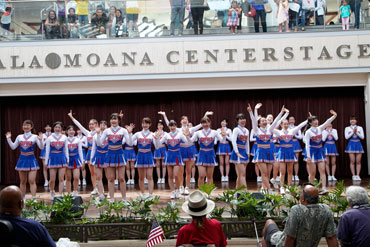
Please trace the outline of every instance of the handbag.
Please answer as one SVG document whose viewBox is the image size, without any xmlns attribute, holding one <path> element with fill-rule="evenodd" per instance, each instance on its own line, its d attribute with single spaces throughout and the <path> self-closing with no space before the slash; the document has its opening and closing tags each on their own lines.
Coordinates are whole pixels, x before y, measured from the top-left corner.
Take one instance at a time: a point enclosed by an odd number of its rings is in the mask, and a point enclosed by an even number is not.
<svg viewBox="0 0 370 247">
<path fill-rule="evenodd" d="M 272 7 L 270 3 L 265 3 L 264 6 L 265 13 L 271 13 L 272 11 Z"/>
<path fill-rule="evenodd" d="M 254 18 L 256 15 L 256 9 L 253 7 L 251 7 L 248 13 L 248 17 L 250 17 Z"/>
</svg>

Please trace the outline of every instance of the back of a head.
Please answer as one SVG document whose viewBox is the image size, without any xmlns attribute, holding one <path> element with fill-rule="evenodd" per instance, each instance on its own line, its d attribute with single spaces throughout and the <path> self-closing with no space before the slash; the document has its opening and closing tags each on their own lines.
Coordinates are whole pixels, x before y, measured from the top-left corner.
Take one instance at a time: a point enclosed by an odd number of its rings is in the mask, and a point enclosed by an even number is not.
<svg viewBox="0 0 370 247">
<path fill-rule="evenodd" d="M 317 204 L 319 201 L 319 196 L 318 189 L 314 186 L 310 185 L 306 185 L 303 190 L 303 195 L 304 199 L 307 204 Z"/>
<path fill-rule="evenodd" d="M 357 186 L 351 186 L 347 188 L 346 193 L 346 197 L 351 207 L 352 206 L 358 206 L 362 205 L 369 204 L 369 197 L 367 192 L 363 187 Z"/>
<path fill-rule="evenodd" d="M 22 209 L 22 194 L 20 190 L 17 186 L 9 186 L 0 191 L 0 214 L 9 214 L 19 216 Z"/>
</svg>

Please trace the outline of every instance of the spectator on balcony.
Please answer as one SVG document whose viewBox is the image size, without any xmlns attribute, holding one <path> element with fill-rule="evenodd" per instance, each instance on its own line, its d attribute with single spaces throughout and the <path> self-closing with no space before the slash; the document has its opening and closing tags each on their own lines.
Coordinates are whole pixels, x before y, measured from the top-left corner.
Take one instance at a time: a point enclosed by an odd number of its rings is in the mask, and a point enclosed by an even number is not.
<svg viewBox="0 0 370 247">
<path fill-rule="evenodd" d="M 345 30 L 349 30 L 349 19 L 351 15 L 351 10 L 350 6 L 346 0 L 343 0 L 340 9 L 339 13 L 341 17 L 342 25 L 342 29 Z"/>
<path fill-rule="evenodd" d="M 264 8 L 264 4 L 269 2 L 267 1 L 269 0 L 250 0 L 250 6 L 255 8 L 256 12 L 256 14 L 254 18 L 254 22 L 255 32 L 258 33 L 259 31 L 260 21 L 261 19 L 262 28 L 263 32 L 267 32 L 266 19 L 266 13 Z"/>
<path fill-rule="evenodd" d="M 138 1 L 134 0 L 131 0 L 126 2 L 126 11 L 128 23 L 128 28 L 129 34 L 132 32 L 138 31 L 138 25 L 137 25 L 139 14 L 139 5 Z"/>
<path fill-rule="evenodd" d="M 5 1 L 6 0 L 0 0 L 0 19 L 2 15 L 5 11 L 5 9 L 7 5 Z"/>
<path fill-rule="evenodd" d="M 198 190 L 196 190 L 189 195 L 186 202 L 182 206 L 183 211 L 188 214 L 192 217 L 192 222 L 189 224 L 184 226 L 179 230 L 177 239 L 176 246 L 187 245 L 187 244 L 198 245 L 210 245 L 220 247 L 227 247 L 227 242 L 220 222 L 214 219 L 207 219 L 206 216 L 212 212 L 216 204 L 212 201 L 207 199 L 206 198 L 205 194 Z"/>
<path fill-rule="evenodd" d="M 205 8 L 206 7 L 208 6 L 207 1 L 208 0 L 187 0 L 187 6 L 188 10 L 190 8 L 193 21 L 194 34 L 197 35 L 198 35 L 198 33 L 202 35 L 203 33 L 203 19 Z"/>
<path fill-rule="evenodd" d="M 38 222 L 31 220 L 25 219 L 21 217 L 22 210 L 24 206 L 24 203 L 21 191 L 17 186 L 9 186 L 0 191 L 0 220 L 2 220 L 10 222 L 13 228 L 11 235 L 12 246 L 42 247 L 55 247 L 56 245 L 50 236 L 48 232 L 44 226 Z"/>
<path fill-rule="evenodd" d="M 47 18 L 45 22 L 46 30 L 46 39 L 56 39 L 60 38 L 60 25 L 56 15 L 56 13 L 54 10 L 50 10 Z"/>
<path fill-rule="evenodd" d="M 58 0 L 56 3 L 58 16 L 58 20 L 60 24 L 60 29 L 61 37 L 64 38 L 66 34 L 66 26 L 67 22 L 66 17 L 66 2 L 63 0 Z"/>
<path fill-rule="evenodd" d="M 75 9 L 73 8 L 69 8 L 68 13 L 68 36 L 71 38 L 76 39 L 74 38 L 79 38 L 78 30 L 79 30 L 78 22 L 78 18 L 76 14 L 75 13 Z"/>
<path fill-rule="evenodd" d="M 342 246 L 365 247 L 370 246 L 370 212 L 369 197 L 367 191 L 363 188 L 359 186 L 349 186 L 346 191 L 346 197 L 348 202 L 351 209 L 348 210 L 341 216 L 338 227 L 338 238 Z"/>
<path fill-rule="evenodd" d="M 182 37 L 184 26 L 185 6 L 185 0 L 170 0 L 171 10 L 171 17 L 170 30 L 170 34 L 172 37 L 175 33 L 176 26 L 177 22 L 177 18 L 179 20 L 178 31 L 178 35 Z"/>
<path fill-rule="evenodd" d="M 288 0 L 279 0 L 276 16 L 279 26 L 279 32 L 282 32 L 283 26 L 285 26 L 285 30 L 286 32 L 290 32 L 289 25 L 289 5 Z"/>
<path fill-rule="evenodd" d="M 1 17 L 1 23 L 3 31 L 3 35 L 5 36 L 9 35 L 10 28 L 12 16 L 14 11 L 14 7 L 13 9 L 11 3 L 9 6 L 5 7 L 5 11 Z"/>
<path fill-rule="evenodd" d="M 231 6 L 231 8 L 229 8 L 229 12 L 228 14 L 229 16 L 227 24 L 230 28 L 231 33 L 234 34 L 235 34 L 235 30 L 236 28 L 239 24 L 239 16 L 242 10 L 241 9 L 238 5 L 236 1 L 232 1 Z"/>
<path fill-rule="evenodd" d="M 315 10 L 315 1 L 313 0 L 302 0 L 302 4 L 300 12 L 301 20 L 301 30 L 304 31 L 305 31 L 305 28 L 306 22 L 309 26 L 309 19 L 312 14 L 312 11 Z"/>
<path fill-rule="evenodd" d="M 294 32 L 298 31 L 298 20 L 300 8 L 299 0 L 291 0 L 293 1 L 289 2 L 289 28 L 292 29 L 293 29 L 294 26 Z"/>
<path fill-rule="evenodd" d="M 354 27 L 355 29 L 359 29 L 360 20 L 361 4 L 361 2 L 364 0 L 350 0 L 349 2 L 351 9 L 351 10 L 354 14 L 355 20 Z"/>
<path fill-rule="evenodd" d="M 113 23 L 115 27 L 114 34 L 115 36 L 113 37 L 125 37 L 127 34 L 127 29 L 125 17 L 123 17 L 122 12 L 122 11 L 118 9 L 116 12 L 116 15 Z"/>
<path fill-rule="evenodd" d="M 317 25 L 324 25 L 324 19 L 326 11 L 326 1 L 324 0 L 316 0 L 315 17 L 316 26 Z"/>
<path fill-rule="evenodd" d="M 93 31 L 93 33 L 98 32 L 96 33 L 102 34 L 106 34 L 108 19 L 107 15 L 103 12 L 103 9 L 99 8 L 95 11 L 97 12 L 91 17 L 91 23 Z"/>
<path fill-rule="evenodd" d="M 109 35 L 110 37 L 114 37 L 115 35 L 115 21 L 117 8 L 115 6 L 111 6 L 110 9 L 108 16 L 108 22 L 107 26 L 109 31 Z"/>
<path fill-rule="evenodd" d="M 82 27 L 82 25 L 87 25 L 89 22 L 88 18 L 89 12 L 88 5 L 90 0 L 76 0 L 77 6 L 77 13 L 79 21 L 79 23 Z"/>
<path fill-rule="evenodd" d="M 296 205 L 291 208 L 283 233 L 281 232 L 273 220 L 267 220 L 267 221 L 263 230 L 263 246 L 289 247 L 298 246 L 305 247 L 303 246 L 317 247 L 322 237 L 325 237 L 329 247 L 337 247 L 338 245 L 336 234 L 336 228 L 333 215 L 330 207 L 325 204 L 319 204 L 319 192 L 317 188 L 310 184 L 304 184 L 301 191 L 300 200 L 301 204 Z"/>
</svg>

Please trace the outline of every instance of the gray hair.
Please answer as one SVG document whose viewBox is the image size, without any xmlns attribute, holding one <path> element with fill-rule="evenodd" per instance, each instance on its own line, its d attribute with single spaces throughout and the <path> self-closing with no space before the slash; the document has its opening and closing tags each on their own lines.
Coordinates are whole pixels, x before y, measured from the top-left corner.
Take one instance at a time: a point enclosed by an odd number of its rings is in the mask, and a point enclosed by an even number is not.
<svg viewBox="0 0 370 247">
<path fill-rule="evenodd" d="M 351 206 L 356 205 L 368 204 L 369 202 L 369 197 L 367 192 L 363 187 L 357 186 L 351 186 L 346 189 L 346 196 L 347 200 Z"/>
</svg>

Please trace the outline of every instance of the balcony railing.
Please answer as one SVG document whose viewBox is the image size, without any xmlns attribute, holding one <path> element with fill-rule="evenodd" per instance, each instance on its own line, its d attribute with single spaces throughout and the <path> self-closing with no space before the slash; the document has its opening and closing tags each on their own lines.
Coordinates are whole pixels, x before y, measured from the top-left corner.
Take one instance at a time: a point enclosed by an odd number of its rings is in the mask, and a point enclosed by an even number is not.
<svg viewBox="0 0 370 247">
<path fill-rule="evenodd" d="M 296 32 L 310 31 L 314 32 L 337 31 L 343 29 L 342 20 L 339 9 L 341 5 L 340 0 L 300 0 L 289 2 L 282 2 L 271 0 L 239 0 L 234 3 L 230 0 L 136 0 L 118 1 L 76 0 L 72 1 L 64 0 L 12 1 L 0 0 L 0 14 L 1 18 L 0 41 L 66 39 L 98 39 L 115 38 L 119 39 L 132 38 L 150 38 L 182 35 L 186 36 L 195 35 L 202 35 L 252 34 L 256 32 L 273 32 L 277 33 L 287 31 Z M 351 11 L 351 15 L 349 19 L 349 29 L 370 29 L 370 13 L 368 0 L 348 0 Z M 251 8 L 256 9 L 256 17 L 248 17 L 255 12 Z"/>
</svg>

